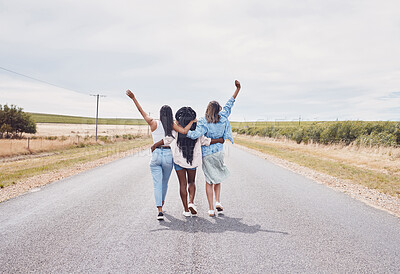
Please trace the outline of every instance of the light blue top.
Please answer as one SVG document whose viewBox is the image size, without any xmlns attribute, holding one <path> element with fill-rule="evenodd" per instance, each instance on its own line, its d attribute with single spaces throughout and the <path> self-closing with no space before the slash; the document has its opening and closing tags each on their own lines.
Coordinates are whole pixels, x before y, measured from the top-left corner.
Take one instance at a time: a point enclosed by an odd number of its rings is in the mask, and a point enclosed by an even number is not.
<svg viewBox="0 0 400 274">
<path fill-rule="evenodd" d="M 235 101 L 235 100 L 232 96 L 219 113 L 220 119 L 218 123 L 208 123 L 206 119 L 203 117 L 198 120 L 196 130 L 188 132 L 187 137 L 192 139 L 196 139 L 204 135 L 209 138 L 213 139 L 217 139 L 222 137 L 225 139 L 229 139 L 233 144 L 232 129 L 228 118 L 231 113 L 231 109 Z M 207 146 L 201 146 L 203 157 L 223 150 L 223 144 L 218 143 Z"/>
</svg>

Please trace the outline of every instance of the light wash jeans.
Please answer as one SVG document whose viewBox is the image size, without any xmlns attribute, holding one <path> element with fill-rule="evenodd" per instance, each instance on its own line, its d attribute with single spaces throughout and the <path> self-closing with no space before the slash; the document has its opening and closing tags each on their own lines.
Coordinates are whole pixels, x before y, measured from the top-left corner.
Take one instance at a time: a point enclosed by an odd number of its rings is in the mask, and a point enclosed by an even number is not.
<svg viewBox="0 0 400 274">
<path fill-rule="evenodd" d="M 150 164 L 150 168 L 153 179 L 154 188 L 154 192 L 156 204 L 157 207 L 162 206 L 162 202 L 165 201 L 166 192 L 167 194 L 168 183 L 171 173 L 173 166 L 173 158 L 171 150 L 172 149 L 156 148 L 152 154 L 152 158 Z"/>
</svg>

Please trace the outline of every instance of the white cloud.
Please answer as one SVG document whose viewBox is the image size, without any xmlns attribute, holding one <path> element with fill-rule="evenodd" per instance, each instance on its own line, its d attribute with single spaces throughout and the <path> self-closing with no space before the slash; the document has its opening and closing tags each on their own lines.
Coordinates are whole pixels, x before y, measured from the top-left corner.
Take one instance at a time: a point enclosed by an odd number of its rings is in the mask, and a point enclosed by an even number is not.
<svg viewBox="0 0 400 274">
<path fill-rule="evenodd" d="M 233 79 L 241 80 L 243 87 L 231 119 L 267 119 L 299 117 L 326 119 L 361 119 L 376 120 L 399 119 L 396 109 L 397 100 L 378 100 L 400 89 L 400 35 L 400 2 L 391 0 L 335 1 L 182 1 L 6 1 L 0 0 L 0 27 L 0 56 L 0 65 L 77 91 L 62 90 L 34 82 L 0 71 L 3 81 L 0 87 L 0 102 L 18 103 L 28 111 L 77 115 L 90 115 L 93 102 L 88 93 L 103 93 L 108 95 L 102 101 L 100 114 L 110 117 L 138 116 L 123 93 L 128 87 L 134 90 L 148 111 L 156 114 L 161 105 L 168 104 L 175 110 L 184 105 L 191 105 L 201 116 L 208 102 L 215 99 L 223 103 L 234 92 Z M 47 101 L 37 100 L 38 94 Z"/>
</svg>

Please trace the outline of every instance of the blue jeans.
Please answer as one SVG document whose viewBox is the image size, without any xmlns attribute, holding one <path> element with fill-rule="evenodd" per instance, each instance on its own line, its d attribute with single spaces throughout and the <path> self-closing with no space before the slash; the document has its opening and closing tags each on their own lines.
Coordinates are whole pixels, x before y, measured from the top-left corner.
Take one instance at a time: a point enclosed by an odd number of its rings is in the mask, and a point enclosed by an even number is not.
<svg viewBox="0 0 400 274">
<path fill-rule="evenodd" d="M 152 158 L 150 164 L 150 168 L 153 179 L 155 200 L 156 202 L 156 206 L 158 207 L 162 206 L 162 202 L 165 201 L 165 197 L 167 192 L 168 183 L 171 173 L 173 166 L 173 158 L 171 150 L 172 149 L 156 148 L 152 154 Z"/>
</svg>

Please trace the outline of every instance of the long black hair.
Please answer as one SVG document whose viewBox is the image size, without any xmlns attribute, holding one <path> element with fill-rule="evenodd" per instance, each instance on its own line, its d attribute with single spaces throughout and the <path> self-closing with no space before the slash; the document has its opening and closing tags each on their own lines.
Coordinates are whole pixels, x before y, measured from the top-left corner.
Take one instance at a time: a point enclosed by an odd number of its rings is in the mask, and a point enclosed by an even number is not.
<svg viewBox="0 0 400 274">
<path fill-rule="evenodd" d="M 193 159 L 193 157 L 194 147 L 197 141 L 198 140 L 193 140 L 180 133 L 178 135 L 177 144 L 188 164 L 192 165 Z M 175 117 L 178 122 L 180 126 L 184 127 L 188 125 L 190 121 L 194 120 L 196 117 L 196 112 L 190 107 L 181 107 L 176 113 Z M 196 123 L 193 123 L 191 130 L 195 130 L 196 128 Z"/>
<path fill-rule="evenodd" d="M 161 107 L 160 112 L 160 120 L 163 126 L 165 134 L 165 136 L 172 136 L 173 120 L 173 116 L 171 107 L 167 105 L 165 105 Z"/>
</svg>

